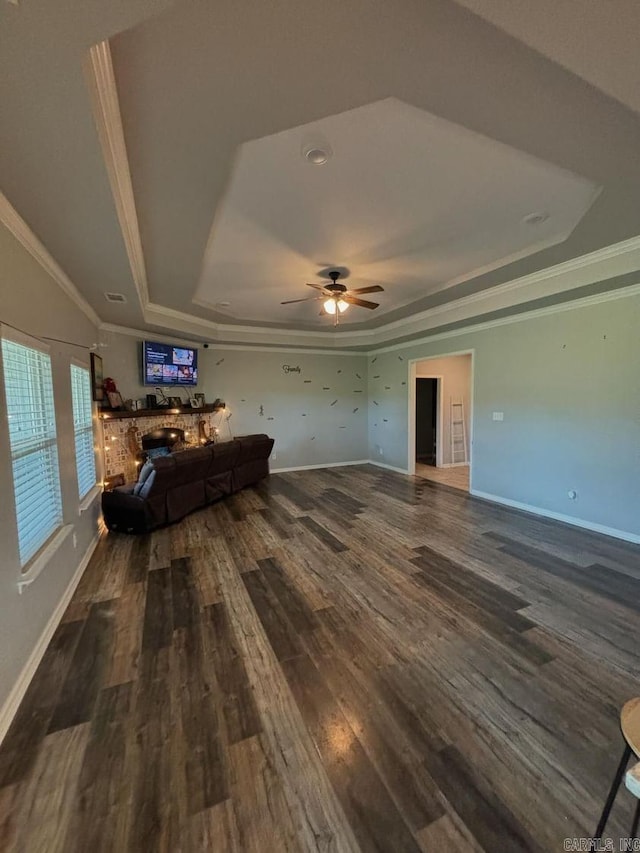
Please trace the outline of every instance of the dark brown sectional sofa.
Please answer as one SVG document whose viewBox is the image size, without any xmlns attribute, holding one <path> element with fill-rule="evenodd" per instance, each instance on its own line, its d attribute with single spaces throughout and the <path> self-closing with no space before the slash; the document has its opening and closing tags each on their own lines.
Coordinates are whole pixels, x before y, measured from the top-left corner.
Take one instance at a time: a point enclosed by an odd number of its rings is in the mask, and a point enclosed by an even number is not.
<svg viewBox="0 0 640 853">
<path fill-rule="evenodd" d="M 260 480 L 269 474 L 268 460 L 274 443 L 273 439 L 264 434 L 256 434 L 235 439 L 231 441 L 182 451 L 145 462 L 137 484 L 118 487 L 102 494 L 102 510 L 107 529 L 114 531 L 132 533 L 144 533 L 162 525 L 177 521 L 193 511 Z"/>
</svg>

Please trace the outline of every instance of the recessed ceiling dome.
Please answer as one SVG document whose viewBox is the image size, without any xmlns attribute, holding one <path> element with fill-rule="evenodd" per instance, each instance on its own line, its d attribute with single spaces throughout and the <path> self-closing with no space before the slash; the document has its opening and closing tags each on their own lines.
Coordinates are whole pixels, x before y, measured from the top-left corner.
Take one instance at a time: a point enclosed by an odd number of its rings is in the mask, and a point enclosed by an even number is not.
<svg viewBox="0 0 640 853">
<path fill-rule="evenodd" d="M 308 145 L 303 148 L 303 155 L 308 162 L 314 165 L 323 165 L 329 160 L 332 154 L 331 148 L 327 145 Z"/>
</svg>

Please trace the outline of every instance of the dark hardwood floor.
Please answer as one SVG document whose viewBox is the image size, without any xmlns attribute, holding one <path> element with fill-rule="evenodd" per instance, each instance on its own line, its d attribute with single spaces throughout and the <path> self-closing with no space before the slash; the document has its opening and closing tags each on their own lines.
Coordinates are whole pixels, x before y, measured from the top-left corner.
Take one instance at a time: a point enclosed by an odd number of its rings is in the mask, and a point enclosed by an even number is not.
<svg viewBox="0 0 640 853">
<path fill-rule="evenodd" d="M 638 694 L 640 548 L 472 499 L 460 490 L 363 466 L 279 475 L 150 536 L 103 536 L 0 750 L 0 848 L 4 851 L 260 851 L 357 851 L 453 853 L 457 851 L 562 851 L 564 838 L 591 834 L 620 754 L 619 709 L 625 700 Z M 626 835 L 631 822 L 631 796 L 623 792 L 608 827 L 613 836 Z"/>
</svg>

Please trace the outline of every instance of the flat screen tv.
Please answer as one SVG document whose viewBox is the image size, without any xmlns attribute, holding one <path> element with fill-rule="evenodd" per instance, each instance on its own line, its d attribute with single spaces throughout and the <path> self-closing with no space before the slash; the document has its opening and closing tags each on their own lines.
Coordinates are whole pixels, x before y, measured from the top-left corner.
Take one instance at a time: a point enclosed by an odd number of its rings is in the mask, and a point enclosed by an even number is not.
<svg viewBox="0 0 640 853">
<path fill-rule="evenodd" d="M 142 347 L 143 384 L 154 386 L 196 386 L 198 377 L 197 360 L 198 353 L 197 349 L 153 342 L 144 341 Z"/>
</svg>

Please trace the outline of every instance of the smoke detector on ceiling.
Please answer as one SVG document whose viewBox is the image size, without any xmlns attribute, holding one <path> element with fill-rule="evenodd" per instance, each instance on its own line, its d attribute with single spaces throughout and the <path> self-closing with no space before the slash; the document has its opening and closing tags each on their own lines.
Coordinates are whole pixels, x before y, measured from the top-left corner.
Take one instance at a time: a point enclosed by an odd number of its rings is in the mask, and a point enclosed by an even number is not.
<svg viewBox="0 0 640 853">
<path fill-rule="evenodd" d="M 104 292 L 105 299 L 109 302 L 114 303 L 126 303 L 127 299 L 125 295 L 120 293 L 110 292 Z"/>
</svg>

